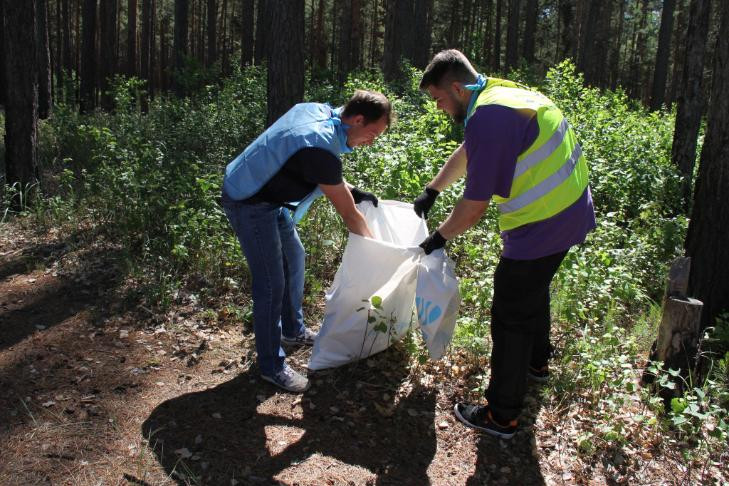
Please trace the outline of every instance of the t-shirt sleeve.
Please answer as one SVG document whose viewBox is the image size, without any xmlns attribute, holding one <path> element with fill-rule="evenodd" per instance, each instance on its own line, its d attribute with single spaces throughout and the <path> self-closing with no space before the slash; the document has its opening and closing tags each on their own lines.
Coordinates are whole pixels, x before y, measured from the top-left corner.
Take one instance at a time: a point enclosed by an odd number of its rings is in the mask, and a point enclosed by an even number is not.
<svg viewBox="0 0 729 486">
<path fill-rule="evenodd" d="M 507 198 L 510 193 L 517 157 L 523 151 L 531 123 L 535 119 L 513 109 L 496 105 L 478 107 L 468 122 L 465 132 L 465 145 L 468 159 L 464 194 L 465 199 L 481 201 L 490 200 L 494 194 Z M 533 136 L 526 146 L 534 140 Z"/>
<path fill-rule="evenodd" d="M 318 184 L 335 185 L 343 182 L 342 169 L 342 164 L 340 159 L 330 152 L 324 149 L 316 147 L 307 147 L 296 152 L 292 158 L 296 159 L 294 166 L 298 168 L 303 179 L 310 183 Z"/>
</svg>

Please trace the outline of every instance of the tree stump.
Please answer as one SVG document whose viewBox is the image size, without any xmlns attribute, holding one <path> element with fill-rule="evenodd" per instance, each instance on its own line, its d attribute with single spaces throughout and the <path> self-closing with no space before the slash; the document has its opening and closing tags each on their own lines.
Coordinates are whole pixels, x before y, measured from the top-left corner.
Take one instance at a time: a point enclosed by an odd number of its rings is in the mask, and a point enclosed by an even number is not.
<svg viewBox="0 0 729 486">
<path fill-rule="evenodd" d="M 653 345 L 650 355 L 651 361 L 662 361 L 664 370 L 672 369 L 680 371 L 680 375 L 674 378 L 675 388 L 671 389 L 665 388 L 658 391 L 669 407 L 671 398 L 681 395 L 684 390 L 695 365 L 700 333 L 700 326 L 703 303 L 699 300 L 687 297 L 690 268 L 690 258 L 677 258 L 670 267 L 663 307 L 663 312 L 657 338 Z M 643 384 L 650 384 L 654 382 L 653 376 L 644 372 L 643 379 Z"/>
</svg>

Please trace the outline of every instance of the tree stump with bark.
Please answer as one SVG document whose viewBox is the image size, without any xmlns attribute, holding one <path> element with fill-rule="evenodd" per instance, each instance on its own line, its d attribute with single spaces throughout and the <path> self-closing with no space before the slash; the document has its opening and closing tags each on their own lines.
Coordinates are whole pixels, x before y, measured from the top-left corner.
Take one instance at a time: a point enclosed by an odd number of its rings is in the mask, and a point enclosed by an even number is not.
<svg viewBox="0 0 729 486">
<path fill-rule="evenodd" d="M 690 258 L 677 258 L 673 263 L 669 272 L 666 294 L 663 305 L 663 312 L 657 338 L 651 351 L 650 360 L 663 362 L 663 370 L 680 370 L 679 376 L 674 377 L 675 389 L 665 388 L 658 391 L 668 404 L 671 398 L 681 395 L 685 388 L 695 367 L 700 331 L 701 314 L 703 303 L 686 295 L 688 287 L 690 268 Z M 650 384 L 654 382 L 653 375 L 643 374 L 643 384 Z"/>
</svg>

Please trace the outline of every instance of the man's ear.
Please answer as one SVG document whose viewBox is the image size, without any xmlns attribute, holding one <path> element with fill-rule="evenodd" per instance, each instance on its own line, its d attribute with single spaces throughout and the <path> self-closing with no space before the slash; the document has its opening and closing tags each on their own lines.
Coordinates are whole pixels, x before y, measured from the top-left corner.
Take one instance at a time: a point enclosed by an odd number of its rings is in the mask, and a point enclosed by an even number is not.
<svg viewBox="0 0 729 486">
<path fill-rule="evenodd" d="M 452 88 L 459 97 L 463 97 L 466 90 L 463 83 L 462 83 L 458 81 L 454 81 L 450 84 Z"/>
<path fill-rule="evenodd" d="M 361 126 L 365 124 L 364 116 L 361 114 L 359 114 L 352 117 L 352 125 L 357 126 Z"/>
</svg>

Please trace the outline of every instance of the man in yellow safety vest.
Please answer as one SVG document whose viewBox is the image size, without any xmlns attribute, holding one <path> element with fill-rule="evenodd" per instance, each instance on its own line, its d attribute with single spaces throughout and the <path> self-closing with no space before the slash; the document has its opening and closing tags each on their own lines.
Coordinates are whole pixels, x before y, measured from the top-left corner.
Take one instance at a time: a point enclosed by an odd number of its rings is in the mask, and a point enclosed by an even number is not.
<svg viewBox="0 0 729 486">
<path fill-rule="evenodd" d="M 465 174 L 465 193 L 445 221 L 419 245 L 428 253 L 444 246 L 447 241 L 464 232 L 478 222 L 492 199 L 498 205 L 503 251 L 494 274 L 494 294 L 491 311 L 492 350 L 490 383 L 486 392 L 487 406 L 457 403 L 454 409 L 456 417 L 468 426 L 508 440 L 515 434 L 526 390 L 526 378 L 545 382 L 549 375 L 547 363 L 552 351 L 549 340 L 550 324 L 550 283 L 570 247 L 583 242 L 587 234 L 595 228 L 595 217 L 588 181 L 588 168 L 573 130 L 558 108 L 544 95 L 510 81 L 486 77 L 477 73 L 465 56 L 457 50 L 446 50 L 437 54 L 425 70 L 420 85 L 455 122 L 465 124 L 465 139 L 414 203 L 416 213 L 425 218 L 440 192 Z"/>
</svg>

